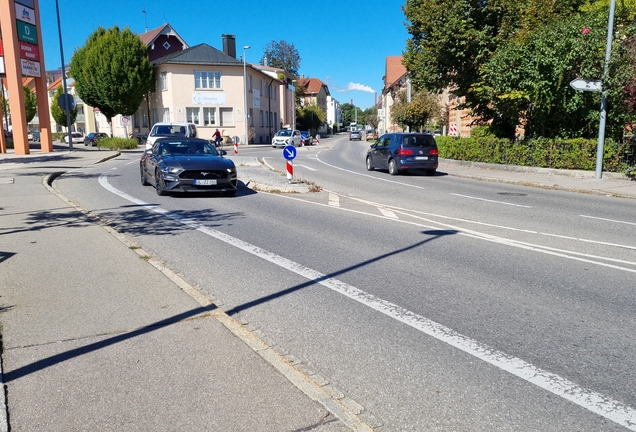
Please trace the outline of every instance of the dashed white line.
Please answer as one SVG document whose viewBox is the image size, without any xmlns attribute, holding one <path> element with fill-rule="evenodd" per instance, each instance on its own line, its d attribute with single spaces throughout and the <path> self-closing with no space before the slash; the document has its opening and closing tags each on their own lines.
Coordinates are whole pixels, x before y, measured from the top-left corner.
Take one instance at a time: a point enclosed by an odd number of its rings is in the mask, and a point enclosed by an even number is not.
<svg viewBox="0 0 636 432">
<path fill-rule="evenodd" d="M 583 215 L 579 215 L 580 217 L 593 219 L 611 222 L 625 224 L 631 225 L 635 225 L 636 227 L 636 223 L 631 222 L 623 221 L 616 220 L 603 218 L 590 216 Z"/>
<path fill-rule="evenodd" d="M 328 202 L 329 206 L 338 207 L 340 207 L 339 195 L 333 193 L 329 193 L 329 195 Z"/>
</svg>

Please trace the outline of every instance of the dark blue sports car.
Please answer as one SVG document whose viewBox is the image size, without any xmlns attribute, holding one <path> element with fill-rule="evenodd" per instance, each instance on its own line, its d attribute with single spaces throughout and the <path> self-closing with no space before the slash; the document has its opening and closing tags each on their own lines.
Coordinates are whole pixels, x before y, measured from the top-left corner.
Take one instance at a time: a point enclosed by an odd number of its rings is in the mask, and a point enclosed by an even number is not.
<svg viewBox="0 0 636 432">
<path fill-rule="evenodd" d="M 140 162 L 141 183 L 145 186 L 151 184 L 155 186 L 158 196 L 173 192 L 212 192 L 217 191 L 226 196 L 234 196 L 238 187 L 237 171 L 233 161 L 222 156 L 226 154 L 225 150 L 218 151 L 213 144 L 206 140 L 194 138 L 178 137 L 158 139 L 149 150 L 142 155 Z"/>
</svg>

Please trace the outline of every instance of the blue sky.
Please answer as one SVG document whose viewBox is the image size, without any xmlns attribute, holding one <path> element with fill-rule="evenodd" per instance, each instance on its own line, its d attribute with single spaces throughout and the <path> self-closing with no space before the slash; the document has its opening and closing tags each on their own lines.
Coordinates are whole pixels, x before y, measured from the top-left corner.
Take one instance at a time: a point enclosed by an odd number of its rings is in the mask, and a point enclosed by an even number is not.
<svg viewBox="0 0 636 432">
<path fill-rule="evenodd" d="M 408 36 L 404 23 L 405 18 L 401 8 L 405 0 L 315 0 L 308 2 L 294 2 L 275 0 L 237 0 L 225 2 L 215 2 L 188 0 L 173 1 L 161 0 L 113 0 L 89 3 L 85 0 L 58 0 L 60 13 L 65 62 L 69 63 L 75 49 L 83 45 L 90 34 L 100 25 L 107 28 L 116 24 L 122 28 L 128 26 L 134 33 L 144 33 L 146 23 L 150 30 L 168 22 L 190 46 L 205 43 L 222 50 L 221 34 L 236 34 L 237 56 L 242 55 L 242 46 L 251 46 L 246 55 L 247 62 L 258 63 L 262 56 L 265 45 L 273 40 L 284 40 L 295 45 L 301 57 L 300 73 L 307 77 L 316 77 L 327 84 L 333 97 L 342 103 L 352 102 L 363 109 L 373 106 L 375 90 L 378 99 L 383 85 L 382 78 L 385 72 L 385 57 L 403 54 Z M 60 68 L 61 62 L 55 0 L 39 1 L 45 59 L 46 70 Z"/>
</svg>

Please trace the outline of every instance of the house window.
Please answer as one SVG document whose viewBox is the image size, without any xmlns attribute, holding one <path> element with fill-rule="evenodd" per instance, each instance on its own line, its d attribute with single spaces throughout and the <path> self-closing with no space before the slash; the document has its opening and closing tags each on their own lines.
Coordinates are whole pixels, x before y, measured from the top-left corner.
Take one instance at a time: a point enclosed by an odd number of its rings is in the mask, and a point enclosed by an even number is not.
<svg viewBox="0 0 636 432">
<path fill-rule="evenodd" d="M 203 125 L 206 126 L 212 126 L 216 124 L 216 108 L 203 108 Z"/>
<path fill-rule="evenodd" d="M 273 113 L 271 112 L 269 112 L 268 117 L 268 125 L 270 128 L 273 124 L 273 115 L 272 117 Z"/>
<path fill-rule="evenodd" d="M 234 126 L 233 108 L 220 108 L 220 120 L 221 122 L 220 126 Z"/>
<path fill-rule="evenodd" d="M 199 108 L 194 108 L 186 107 L 186 114 L 187 122 L 192 123 L 198 125 L 199 123 Z"/>
<path fill-rule="evenodd" d="M 264 125 L 264 113 L 261 109 L 260 111 L 260 126 L 263 127 Z"/>
<path fill-rule="evenodd" d="M 249 126 L 254 126 L 253 115 L 253 108 L 250 108 L 249 111 Z"/>
<path fill-rule="evenodd" d="M 169 43 L 169 42 L 166 41 L 163 45 L 164 49 L 167 50 L 172 46 Z"/>
<path fill-rule="evenodd" d="M 137 111 L 133 116 L 133 127 L 139 127 L 140 123 L 139 116 L 139 111 Z"/>
<path fill-rule="evenodd" d="M 221 89 L 221 72 L 217 71 L 195 71 L 194 75 L 195 79 L 195 89 Z"/>
<path fill-rule="evenodd" d="M 252 84 L 252 75 L 248 75 L 247 78 L 247 83 L 248 91 L 251 93 L 253 89 Z"/>
<path fill-rule="evenodd" d="M 157 123 L 158 121 L 158 113 L 156 108 L 153 108 L 152 113 L 152 120 L 153 124 Z"/>
<path fill-rule="evenodd" d="M 144 127 L 148 127 L 148 114 L 146 110 L 142 110 L 142 126 Z"/>
<path fill-rule="evenodd" d="M 167 76 L 167 72 L 161 72 L 160 75 L 160 86 L 161 90 L 166 90 L 168 89 Z"/>
<path fill-rule="evenodd" d="M 163 108 L 163 122 L 170 122 L 170 112 L 169 108 Z"/>
<path fill-rule="evenodd" d="M 84 115 L 84 105 L 76 105 L 77 107 L 77 115 Z"/>
</svg>

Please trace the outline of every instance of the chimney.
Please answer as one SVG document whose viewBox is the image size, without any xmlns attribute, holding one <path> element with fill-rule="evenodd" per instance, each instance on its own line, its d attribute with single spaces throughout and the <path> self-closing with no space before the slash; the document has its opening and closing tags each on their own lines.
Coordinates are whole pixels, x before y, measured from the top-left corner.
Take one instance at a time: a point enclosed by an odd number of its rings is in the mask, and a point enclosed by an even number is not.
<svg viewBox="0 0 636 432">
<path fill-rule="evenodd" d="M 231 34 L 224 34 L 222 35 L 223 47 L 223 52 L 227 55 L 236 58 L 236 46 L 235 35 Z"/>
</svg>

